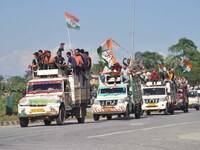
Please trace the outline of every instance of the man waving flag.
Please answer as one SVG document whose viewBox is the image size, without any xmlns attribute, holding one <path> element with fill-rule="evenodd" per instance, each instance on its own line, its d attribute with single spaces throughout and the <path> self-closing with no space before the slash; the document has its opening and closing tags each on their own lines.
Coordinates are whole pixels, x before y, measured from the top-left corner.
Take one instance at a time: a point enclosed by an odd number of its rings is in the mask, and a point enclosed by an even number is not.
<svg viewBox="0 0 200 150">
<path fill-rule="evenodd" d="M 72 14 L 65 12 L 66 21 L 67 23 L 67 27 L 73 29 L 80 30 L 80 25 L 78 24 L 79 20 L 77 17 Z"/>
<path fill-rule="evenodd" d="M 104 42 L 97 50 L 97 52 L 101 61 L 109 68 L 115 64 L 116 64 L 118 63 L 114 56 L 112 52 L 112 39 L 110 38 Z"/>
</svg>

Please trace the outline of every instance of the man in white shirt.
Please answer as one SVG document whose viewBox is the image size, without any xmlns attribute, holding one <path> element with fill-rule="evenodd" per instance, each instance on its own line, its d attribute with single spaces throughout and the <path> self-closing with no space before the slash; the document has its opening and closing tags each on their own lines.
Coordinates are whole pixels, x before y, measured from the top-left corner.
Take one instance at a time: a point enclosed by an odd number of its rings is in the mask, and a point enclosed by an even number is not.
<svg viewBox="0 0 200 150">
<path fill-rule="evenodd" d="M 130 72 L 126 65 L 123 65 L 123 68 L 121 69 L 122 75 L 121 74 L 120 79 L 121 81 L 126 83 L 129 82 L 130 77 L 128 76 L 130 76 Z"/>
</svg>

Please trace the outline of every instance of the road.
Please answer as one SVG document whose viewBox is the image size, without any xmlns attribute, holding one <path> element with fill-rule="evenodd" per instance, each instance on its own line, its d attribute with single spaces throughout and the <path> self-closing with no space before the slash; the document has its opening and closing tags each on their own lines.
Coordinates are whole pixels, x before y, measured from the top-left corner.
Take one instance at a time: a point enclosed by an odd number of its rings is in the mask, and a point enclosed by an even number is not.
<svg viewBox="0 0 200 150">
<path fill-rule="evenodd" d="M 95 123 L 92 119 L 87 119 L 85 124 L 79 124 L 74 120 L 66 121 L 65 125 L 59 126 L 54 124 L 50 126 L 45 126 L 42 124 L 31 124 L 26 128 L 22 128 L 17 125 L 15 126 L 0 127 L 0 150 L 70 150 L 115 150 L 160 150 L 187 150 L 200 149 L 200 111 L 190 110 L 190 113 L 182 113 L 180 110 L 173 115 L 153 114 L 149 116 L 144 115 L 141 119 L 135 119 L 133 115 L 131 119 L 115 118 L 109 121 L 103 118 L 99 121 Z"/>
</svg>

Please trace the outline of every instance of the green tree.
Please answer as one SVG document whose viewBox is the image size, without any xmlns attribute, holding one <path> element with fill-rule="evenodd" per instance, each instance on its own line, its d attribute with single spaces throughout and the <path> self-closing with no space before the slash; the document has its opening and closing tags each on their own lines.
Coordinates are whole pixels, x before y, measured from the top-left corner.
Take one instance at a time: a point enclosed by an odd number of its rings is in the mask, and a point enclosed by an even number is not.
<svg viewBox="0 0 200 150">
<path fill-rule="evenodd" d="M 91 71 L 93 75 L 99 75 L 99 71 L 100 72 L 103 70 L 104 66 L 104 65 L 101 61 L 97 61 L 99 62 L 95 64 L 95 62 L 93 65 L 91 69 Z"/>
<path fill-rule="evenodd" d="M 194 60 L 194 61 L 198 60 L 200 55 L 197 49 L 197 47 L 193 41 L 189 39 L 185 38 L 180 38 L 182 39 L 179 39 L 178 43 L 173 45 L 170 47 L 169 47 L 168 51 L 174 54 L 175 54 L 175 56 L 179 58 L 184 57 L 188 58 L 190 60 Z"/>
<path fill-rule="evenodd" d="M 160 53 L 155 52 L 145 51 L 146 52 L 141 53 L 143 52 L 136 52 L 135 54 L 135 58 L 141 60 L 145 68 L 152 70 L 153 69 L 157 68 L 157 65 L 163 63 L 164 63 L 164 59 L 163 55 L 158 54 Z"/>
<path fill-rule="evenodd" d="M 189 39 L 185 38 L 180 38 L 182 39 L 179 39 L 178 43 L 173 45 L 170 47 L 169 47 L 168 51 L 172 53 L 170 57 L 166 58 L 168 59 L 168 62 L 172 62 L 176 64 L 175 67 L 176 67 L 175 72 L 175 74 L 179 75 L 183 75 L 188 78 L 189 82 L 189 84 L 194 85 L 197 83 L 199 83 L 200 79 L 199 75 L 200 73 L 200 53 L 197 49 L 197 47 L 193 41 Z M 182 57 L 187 58 L 192 65 L 192 68 L 190 72 L 188 73 L 184 73 L 182 72 L 178 69 L 177 68 L 182 60 Z"/>
</svg>

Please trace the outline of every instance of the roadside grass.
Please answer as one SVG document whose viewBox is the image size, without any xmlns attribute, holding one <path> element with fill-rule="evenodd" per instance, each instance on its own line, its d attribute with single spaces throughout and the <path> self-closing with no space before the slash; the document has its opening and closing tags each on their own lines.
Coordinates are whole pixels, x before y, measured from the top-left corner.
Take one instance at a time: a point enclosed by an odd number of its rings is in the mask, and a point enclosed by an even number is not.
<svg viewBox="0 0 200 150">
<path fill-rule="evenodd" d="M 6 115 L 2 113 L 0 113 L 0 122 L 14 121 L 18 121 L 19 119 L 18 115 L 15 114 L 11 115 Z"/>
<path fill-rule="evenodd" d="M 4 112 L 0 112 L 0 122 L 14 121 L 18 121 L 19 119 L 19 115 L 18 117 L 17 113 L 12 114 L 14 115 L 5 115 L 5 113 Z M 86 118 L 91 119 L 93 118 L 93 116 L 92 112 L 88 111 L 87 112 Z M 73 119 L 72 120 L 76 118 L 68 118 L 69 120 Z"/>
</svg>

